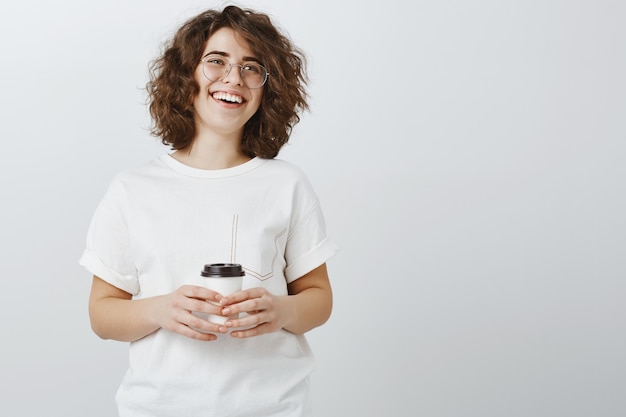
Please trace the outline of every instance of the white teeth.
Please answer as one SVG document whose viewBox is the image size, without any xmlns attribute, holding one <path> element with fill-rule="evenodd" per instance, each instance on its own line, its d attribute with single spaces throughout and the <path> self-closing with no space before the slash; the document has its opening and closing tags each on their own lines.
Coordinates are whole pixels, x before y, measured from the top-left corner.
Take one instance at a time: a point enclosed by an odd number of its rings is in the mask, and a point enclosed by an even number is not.
<svg viewBox="0 0 626 417">
<path fill-rule="evenodd" d="M 220 100 L 236 103 L 242 103 L 244 99 L 240 96 L 231 94 L 224 92 L 216 92 L 213 94 L 213 98 Z"/>
</svg>

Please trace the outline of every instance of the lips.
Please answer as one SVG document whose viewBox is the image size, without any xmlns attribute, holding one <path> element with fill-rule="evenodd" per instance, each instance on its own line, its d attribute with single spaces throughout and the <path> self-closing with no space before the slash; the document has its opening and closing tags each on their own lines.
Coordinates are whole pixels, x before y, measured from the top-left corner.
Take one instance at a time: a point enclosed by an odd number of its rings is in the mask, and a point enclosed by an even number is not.
<svg viewBox="0 0 626 417">
<path fill-rule="evenodd" d="M 217 91 L 212 94 L 212 96 L 214 99 L 222 101 L 228 103 L 240 104 L 244 102 L 245 100 L 242 96 L 235 94 L 225 92 L 221 91 Z"/>
</svg>

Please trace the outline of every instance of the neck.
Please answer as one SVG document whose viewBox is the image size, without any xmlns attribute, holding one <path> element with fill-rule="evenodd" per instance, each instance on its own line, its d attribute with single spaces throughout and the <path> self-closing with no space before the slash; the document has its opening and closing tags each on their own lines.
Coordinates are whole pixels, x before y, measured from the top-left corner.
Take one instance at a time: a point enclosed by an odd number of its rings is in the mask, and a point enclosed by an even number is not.
<svg viewBox="0 0 626 417">
<path fill-rule="evenodd" d="M 241 152 L 241 135 L 233 136 L 228 138 L 222 136 L 205 135 L 201 136 L 196 136 L 190 146 L 184 149 L 176 151 L 172 156 L 180 162 L 192 167 L 200 169 L 213 170 L 230 168 L 244 163 L 252 159 Z"/>
</svg>

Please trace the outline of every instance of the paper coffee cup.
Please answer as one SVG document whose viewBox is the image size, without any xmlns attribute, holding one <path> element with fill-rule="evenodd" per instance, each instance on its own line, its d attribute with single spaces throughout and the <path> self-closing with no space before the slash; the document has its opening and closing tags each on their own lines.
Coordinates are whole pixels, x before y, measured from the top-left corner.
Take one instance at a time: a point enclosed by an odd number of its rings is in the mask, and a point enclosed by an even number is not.
<svg viewBox="0 0 626 417">
<path fill-rule="evenodd" d="M 222 263 L 207 264 L 201 272 L 204 287 L 217 292 L 224 296 L 230 295 L 242 289 L 242 284 L 245 273 L 240 264 Z M 224 324 L 227 319 L 232 318 L 239 318 L 238 313 L 227 317 L 209 314 L 207 318 L 209 321 L 220 324 Z"/>
</svg>

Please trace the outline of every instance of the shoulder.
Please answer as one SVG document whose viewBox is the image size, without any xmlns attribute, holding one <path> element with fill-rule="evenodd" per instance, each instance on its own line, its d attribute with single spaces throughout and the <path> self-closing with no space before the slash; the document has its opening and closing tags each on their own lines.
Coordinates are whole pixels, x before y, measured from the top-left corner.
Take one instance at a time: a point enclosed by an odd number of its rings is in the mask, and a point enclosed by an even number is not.
<svg viewBox="0 0 626 417">
<path fill-rule="evenodd" d="M 138 182 L 148 180 L 152 178 L 159 177 L 171 171 L 167 169 L 165 165 L 162 161 L 164 157 L 159 157 L 129 168 L 124 169 L 120 171 L 113 177 L 111 182 L 121 184 Z"/>
<path fill-rule="evenodd" d="M 279 175 L 283 178 L 298 182 L 303 182 L 308 184 L 309 181 L 308 178 L 302 169 L 290 162 L 284 160 L 278 159 L 267 159 L 263 165 L 265 171 L 272 174 Z"/>
<path fill-rule="evenodd" d="M 317 194 L 309 178 L 301 168 L 290 162 L 278 159 L 267 160 L 264 165 L 267 175 L 268 183 L 282 190 L 283 193 L 287 194 L 292 202 L 307 207 L 315 206 L 319 204 Z"/>
<path fill-rule="evenodd" d="M 106 194 L 110 197 L 119 197 L 131 191 L 141 189 L 158 177 L 164 175 L 165 170 L 158 158 L 139 165 L 121 170 L 113 176 L 109 183 Z"/>
</svg>

